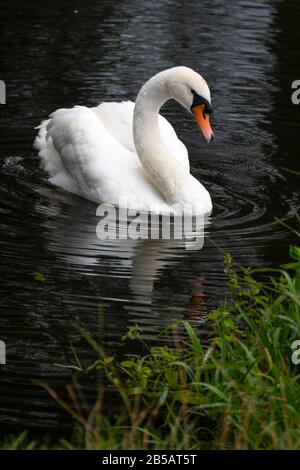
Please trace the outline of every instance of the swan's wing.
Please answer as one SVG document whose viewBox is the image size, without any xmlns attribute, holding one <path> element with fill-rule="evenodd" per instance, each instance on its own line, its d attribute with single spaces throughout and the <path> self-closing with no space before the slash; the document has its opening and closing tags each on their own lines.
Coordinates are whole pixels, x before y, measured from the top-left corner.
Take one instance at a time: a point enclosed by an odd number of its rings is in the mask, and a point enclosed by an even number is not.
<svg viewBox="0 0 300 470">
<path fill-rule="evenodd" d="M 46 128 L 42 125 L 35 143 L 43 162 L 43 166 L 50 174 L 52 183 L 62 188 L 96 202 L 120 204 L 120 195 L 125 195 L 122 204 L 134 208 L 144 207 L 146 211 L 153 205 L 160 206 L 164 209 L 168 207 L 163 197 L 147 176 L 136 154 L 130 151 L 103 125 L 102 121 L 92 109 L 80 106 L 69 109 L 60 109 L 51 114 Z"/>
<path fill-rule="evenodd" d="M 105 200 L 105 195 L 109 191 L 111 200 L 114 193 L 119 194 L 118 181 L 122 170 L 128 172 L 139 164 L 137 157 L 125 149 L 107 130 L 92 110 L 83 106 L 77 106 L 70 109 L 60 109 L 51 114 L 46 128 L 42 125 L 35 143 L 41 157 L 43 167 L 50 175 L 52 183 L 69 191 L 74 192 L 97 202 L 101 201 L 100 194 Z"/>
<path fill-rule="evenodd" d="M 133 137 L 133 122 L 134 102 L 130 101 L 116 103 L 118 102 L 105 102 L 92 109 L 109 133 L 124 147 L 131 152 L 136 153 Z"/>
<path fill-rule="evenodd" d="M 134 143 L 132 130 L 133 126 L 133 116 L 135 103 L 131 101 L 127 101 L 119 103 L 112 102 L 102 103 L 98 106 L 92 109 L 112 136 L 117 140 L 129 151 L 134 153 L 136 152 Z M 181 162 L 189 171 L 189 162 L 187 149 L 180 139 L 178 139 L 176 132 L 168 120 L 161 115 L 159 115 L 159 125 L 162 138 L 166 146 L 178 161 Z"/>
</svg>

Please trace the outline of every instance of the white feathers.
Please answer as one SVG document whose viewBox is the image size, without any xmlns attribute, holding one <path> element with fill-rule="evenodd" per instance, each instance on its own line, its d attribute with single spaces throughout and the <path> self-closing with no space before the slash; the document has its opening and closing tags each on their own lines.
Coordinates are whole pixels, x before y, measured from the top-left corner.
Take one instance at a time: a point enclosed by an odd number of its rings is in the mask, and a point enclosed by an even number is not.
<svg viewBox="0 0 300 470">
<path fill-rule="evenodd" d="M 123 201 L 127 207 L 137 210 L 153 210 L 154 205 L 158 211 L 170 212 L 170 202 L 187 203 L 197 206 L 200 211 L 206 212 L 211 209 L 210 197 L 204 187 L 190 175 L 187 149 L 178 138 L 171 124 L 151 106 L 155 101 L 155 91 L 158 95 L 157 108 L 171 96 L 164 97 L 163 92 L 152 78 L 153 86 L 153 94 L 145 97 L 145 108 L 139 116 L 134 115 L 135 104 L 129 101 L 118 103 L 103 103 L 93 108 L 78 106 L 68 109 L 59 109 L 52 113 L 49 120 L 43 122 L 37 127 L 39 131 L 35 141 L 35 146 L 39 151 L 42 167 L 49 175 L 50 182 L 70 192 L 75 193 L 97 203 L 110 203 L 118 205 Z M 133 122 L 135 118 L 140 128 L 140 136 L 145 139 L 147 156 L 138 155 L 133 134 Z M 203 80 L 200 76 L 200 83 L 194 85 L 199 87 Z M 151 163 L 155 170 L 150 173 Z M 146 162 L 150 164 L 143 166 L 141 161 Z M 152 103 L 148 100 L 152 96 Z"/>
<path fill-rule="evenodd" d="M 93 109 L 79 106 L 69 109 L 60 109 L 51 114 L 51 119 L 42 123 L 35 141 L 35 146 L 38 150 L 43 169 L 50 175 L 50 182 L 66 190 L 80 195 L 97 203 L 111 203 L 118 204 L 120 195 L 127 200 L 129 206 L 136 209 L 141 204 L 143 209 L 148 210 L 154 205 L 163 205 L 166 210 L 166 201 L 150 180 L 144 170 L 135 151 L 132 132 L 134 102 L 124 102 L 122 103 L 104 103 Z M 159 123 L 162 135 L 166 143 L 188 169 L 189 164 L 187 151 L 185 147 L 178 139 L 174 130 L 167 120 L 160 115 Z"/>
</svg>

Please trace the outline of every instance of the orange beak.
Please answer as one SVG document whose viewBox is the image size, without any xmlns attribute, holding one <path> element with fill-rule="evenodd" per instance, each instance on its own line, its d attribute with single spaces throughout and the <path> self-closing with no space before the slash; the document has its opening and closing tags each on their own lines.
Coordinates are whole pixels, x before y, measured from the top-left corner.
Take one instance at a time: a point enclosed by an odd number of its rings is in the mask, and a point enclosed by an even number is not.
<svg viewBox="0 0 300 470">
<path fill-rule="evenodd" d="M 213 139 L 214 135 L 211 127 L 209 119 L 209 115 L 205 112 L 205 106 L 206 105 L 202 104 L 201 105 L 197 105 L 192 108 L 192 111 L 203 134 L 208 143 L 209 142 Z"/>
</svg>

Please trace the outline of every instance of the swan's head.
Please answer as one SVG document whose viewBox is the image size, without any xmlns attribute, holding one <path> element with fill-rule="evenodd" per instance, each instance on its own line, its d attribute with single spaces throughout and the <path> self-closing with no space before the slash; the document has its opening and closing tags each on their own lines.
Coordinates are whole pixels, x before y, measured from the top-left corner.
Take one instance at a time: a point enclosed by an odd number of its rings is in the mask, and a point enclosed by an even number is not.
<svg viewBox="0 0 300 470">
<path fill-rule="evenodd" d="M 175 67 L 168 70 L 166 84 L 170 97 L 175 99 L 180 104 L 189 111 L 193 113 L 202 132 L 206 140 L 209 142 L 213 139 L 213 132 L 210 123 L 210 115 L 212 111 L 210 92 L 208 85 L 203 77 L 192 69 L 185 67 Z"/>
</svg>

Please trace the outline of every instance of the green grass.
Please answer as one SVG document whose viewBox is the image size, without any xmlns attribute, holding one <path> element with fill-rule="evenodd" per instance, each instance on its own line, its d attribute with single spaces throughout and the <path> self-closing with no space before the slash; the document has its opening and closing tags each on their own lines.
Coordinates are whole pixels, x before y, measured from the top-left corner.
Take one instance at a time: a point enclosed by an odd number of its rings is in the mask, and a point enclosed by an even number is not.
<svg viewBox="0 0 300 470">
<path fill-rule="evenodd" d="M 40 383 L 50 394 L 78 423 L 74 433 L 69 439 L 32 441 L 28 435 L 10 436 L 0 445 L 4 448 L 149 449 L 300 449 L 300 366 L 292 363 L 292 342 L 300 339 L 300 247 L 292 246 L 290 250 L 291 261 L 275 270 L 236 270 L 229 255 L 225 260 L 225 270 L 228 275 L 230 304 L 209 313 L 207 323 L 212 335 L 204 342 L 200 340 L 195 329 L 187 321 L 171 326 L 165 333 L 172 341 L 166 341 L 164 346 L 149 347 L 146 353 L 119 363 L 113 357 L 107 357 L 100 347 L 81 329 L 82 334 L 99 355 L 99 359 L 88 368 L 91 373 L 105 374 L 107 385 L 99 387 L 99 396 L 94 406 L 88 413 L 80 412 L 75 405 L 75 389 L 69 388 L 70 401 L 64 400 L 44 383 Z M 122 405 L 110 415 L 103 411 L 103 397 L 113 390 L 118 396 Z M 139 341 L 139 330 L 130 329 L 126 340 Z M 75 364 L 70 366 L 80 375 L 83 369 L 74 351 L 76 359 Z"/>
</svg>

